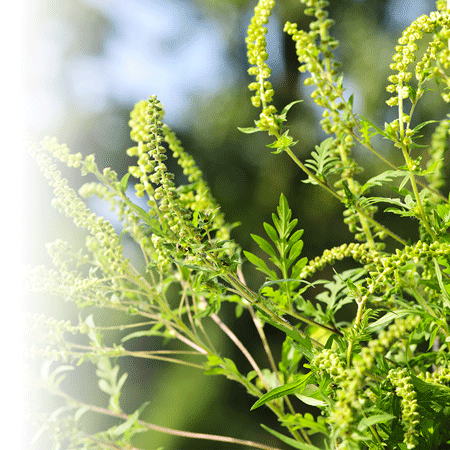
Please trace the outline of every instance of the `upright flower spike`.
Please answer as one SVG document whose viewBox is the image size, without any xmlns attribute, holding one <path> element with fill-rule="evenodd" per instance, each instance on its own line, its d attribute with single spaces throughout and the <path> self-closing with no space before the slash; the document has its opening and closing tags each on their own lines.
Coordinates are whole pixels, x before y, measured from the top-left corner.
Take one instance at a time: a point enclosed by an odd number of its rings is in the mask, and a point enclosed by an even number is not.
<svg viewBox="0 0 450 450">
<path fill-rule="evenodd" d="M 273 130 L 273 134 L 280 130 L 280 126 L 275 119 L 274 115 L 278 110 L 271 104 L 274 93 L 271 83 L 266 80 L 270 77 L 271 71 L 266 62 L 268 55 L 266 51 L 266 42 L 265 35 L 268 31 L 263 25 L 268 23 L 269 17 L 275 4 L 275 0 L 260 0 L 254 10 L 255 13 L 248 28 L 247 35 L 245 40 L 247 45 L 247 55 L 249 63 L 252 67 L 248 71 L 249 74 L 255 76 L 256 81 L 249 84 L 249 89 L 256 92 L 251 99 L 253 106 L 263 108 L 260 116 L 260 120 L 256 122 L 257 127 L 264 131 L 269 131 Z"/>
<path fill-rule="evenodd" d="M 411 94 L 407 82 L 412 78 L 412 73 L 406 69 L 416 58 L 415 54 L 418 49 L 416 41 L 422 39 L 424 34 L 437 33 L 434 40 L 430 44 L 425 52 L 421 61 L 416 65 L 415 76 L 419 83 L 418 90 L 416 96 L 420 96 L 424 93 L 421 85 L 424 81 L 432 76 L 439 78 L 448 85 L 450 79 L 443 73 L 443 69 L 448 68 L 449 64 L 449 54 L 448 49 L 442 43 L 443 39 L 448 39 L 450 20 L 450 13 L 446 11 L 431 12 L 430 17 L 424 14 L 414 21 L 408 28 L 404 30 L 402 36 L 398 41 L 399 45 L 396 46 L 396 53 L 393 57 L 394 62 L 390 66 L 391 69 L 397 71 L 397 74 L 389 76 L 388 79 L 392 84 L 386 88 L 387 91 L 394 94 L 386 103 L 391 106 L 399 105 L 400 113 L 401 118 L 403 114 L 401 106 L 403 100 Z M 449 102 L 450 100 L 448 93 L 442 92 L 443 101 Z M 438 67 L 434 71 L 431 67 L 433 60 Z M 437 28 L 441 28 L 440 32 Z"/>
<path fill-rule="evenodd" d="M 138 157 L 137 166 L 131 166 L 127 169 L 133 177 L 137 178 L 141 181 L 135 185 L 136 195 L 139 197 L 143 197 L 145 192 L 150 198 L 153 194 L 153 188 L 149 180 L 149 175 L 153 172 L 155 165 L 154 161 L 151 161 L 148 154 L 149 150 L 146 144 L 149 137 L 148 132 L 146 129 L 146 113 L 148 105 L 148 101 L 141 101 L 136 104 L 130 115 L 130 119 L 129 124 L 131 128 L 130 136 L 138 145 L 127 150 L 127 155 Z"/>
<path fill-rule="evenodd" d="M 404 440 L 403 442 L 408 450 L 412 450 L 418 445 L 417 432 L 416 430 L 420 422 L 420 416 L 417 411 L 418 407 L 417 398 L 416 400 L 417 395 L 406 368 L 400 369 L 396 368 L 389 371 L 387 378 L 395 388 L 395 392 L 402 400 L 402 423 L 405 431 Z"/>
</svg>

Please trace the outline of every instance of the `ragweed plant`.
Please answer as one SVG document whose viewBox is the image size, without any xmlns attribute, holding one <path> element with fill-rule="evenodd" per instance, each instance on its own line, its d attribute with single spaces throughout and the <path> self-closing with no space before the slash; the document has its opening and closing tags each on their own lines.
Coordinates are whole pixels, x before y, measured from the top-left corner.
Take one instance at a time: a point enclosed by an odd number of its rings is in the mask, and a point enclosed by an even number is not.
<svg viewBox="0 0 450 450">
<path fill-rule="evenodd" d="M 265 237 L 251 235 L 267 259 L 242 250 L 229 236 L 234 225 L 227 223 L 201 172 L 169 127 L 164 122 L 164 109 L 155 96 L 137 104 L 130 116 L 131 138 L 137 143 L 127 153 L 138 160 L 121 180 L 112 169 L 99 170 L 92 155 L 73 154 L 53 138 L 29 146 L 55 192 L 54 206 L 87 231 L 86 248 L 78 251 L 60 240 L 47 247 L 56 268 L 37 267 L 30 272 L 30 288 L 61 296 L 95 312 L 113 310 L 137 319 L 131 323 L 97 327 L 94 314 L 81 314 L 77 324 L 40 316 L 32 319 L 43 332 L 43 345 L 34 351 L 46 359 L 43 376 L 50 391 L 66 400 L 66 405 L 49 416 L 40 429 L 52 433 L 57 449 L 64 438 L 72 449 L 134 448 L 134 435 L 150 429 L 195 439 L 208 439 L 262 449 L 276 449 L 271 445 L 229 437 L 180 431 L 149 423 L 140 418 L 147 404 L 130 413 L 121 409 L 121 391 L 127 380 L 126 372 L 119 377 L 120 357 L 157 359 L 194 367 L 210 375 L 222 375 L 242 385 L 255 400 L 252 408 L 267 407 L 278 419 L 284 432 L 261 425 L 290 448 L 305 450 L 450 449 L 450 206 L 443 168 L 450 135 L 450 115 L 438 111 L 437 118 L 412 126 L 415 109 L 434 79 L 445 107 L 450 101 L 450 7 L 438 0 L 436 11 L 418 18 L 404 31 L 396 46 L 387 91 L 393 95 L 386 103 L 396 110 L 396 119 L 380 127 L 353 111 L 353 96 L 344 96 L 344 76 L 333 53 L 339 44 L 329 33 L 334 22 L 328 17 L 326 0 L 303 0 L 305 14 L 313 18 L 307 31 L 288 21 L 283 29 L 294 41 L 301 72 L 309 73 L 304 83 L 315 87 L 311 97 L 324 110 L 320 126 L 328 136 L 303 163 L 296 155 L 296 145 L 286 126 L 288 111 L 300 100 L 294 100 L 279 113 L 272 103 L 275 94 L 269 79 L 265 35 L 274 0 L 259 0 L 246 37 L 253 106 L 262 110 L 254 127 L 240 129 L 245 133 L 266 132 L 275 140 L 267 146 L 276 154 L 286 153 L 307 176 L 306 180 L 342 202 L 344 219 L 355 240 L 327 250 L 310 260 L 302 256 L 302 232 L 282 192 L 272 224 L 264 223 Z M 99 388 L 110 396 L 108 408 L 86 403 L 67 394 L 60 386 L 65 373 L 88 361 L 96 365 Z M 249 313 L 267 360 L 260 364 L 219 316 L 222 302 L 234 302 L 237 311 Z M 203 324 L 210 319 L 237 345 L 253 369 L 246 373 L 214 347 Z M 379 204 L 389 204 L 383 213 L 416 220 L 421 239 L 395 234 L 375 216 Z M 118 236 L 110 223 L 90 211 L 83 199 L 94 195 L 110 203 L 122 221 L 122 234 Z M 381 159 L 388 169 L 367 180 L 351 153 L 357 145 Z M 128 341 L 143 336 L 164 337 L 166 341 L 178 340 L 186 349 L 134 351 L 127 348 Z M 80 428 L 80 416 L 92 412 L 114 417 L 122 422 L 92 435 Z M 81 169 L 82 174 L 93 174 L 99 182 L 85 184 L 77 194 L 62 177 L 56 162 Z M 146 268 L 140 272 L 123 254 L 122 235 L 127 234 L 139 245 Z M 377 150 L 372 138 L 379 134 L 403 155 L 404 164 L 397 167 Z M 247 260 L 267 278 L 256 292 L 248 287 L 240 267 Z M 277 362 L 264 330 L 276 326 L 286 337 Z M 177 186 L 166 165 L 169 151 L 187 176 L 187 183 Z M 421 128 L 437 123 L 429 145 L 417 144 Z M 146 207 L 136 205 L 126 193 L 132 176 L 137 197 L 145 197 Z M 351 257 L 359 267 L 338 273 L 336 261 Z M 390 186 L 396 197 L 381 197 L 369 194 L 376 186 Z M 105 339 L 110 330 L 126 330 L 120 340 L 106 346 Z M 318 280 L 316 274 L 329 264 L 336 270 L 332 279 Z M 419 62 L 417 41 L 430 40 Z M 356 306 L 356 315 L 340 314 L 348 303 Z M 317 414 L 305 413 L 302 404 L 316 407 Z M 395 251 L 387 251 L 384 240 L 391 239 Z M 168 289 L 177 291 L 175 303 Z"/>
</svg>

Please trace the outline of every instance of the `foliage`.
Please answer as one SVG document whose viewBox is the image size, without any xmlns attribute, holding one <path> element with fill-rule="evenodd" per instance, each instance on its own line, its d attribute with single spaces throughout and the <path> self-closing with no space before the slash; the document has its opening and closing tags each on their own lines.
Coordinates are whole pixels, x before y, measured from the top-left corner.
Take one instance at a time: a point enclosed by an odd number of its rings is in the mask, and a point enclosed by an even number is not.
<svg viewBox="0 0 450 450">
<path fill-rule="evenodd" d="M 54 191 L 53 205 L 87 232 L 85 249 L 76 251 L 60 239 L 47 247 L 56 269 L 38 267 L 30 271 L 30 288 L 66 298 L 85 310 L 120 312 L 135 319 L 129 324 L 97 326 L 91 313 L 76 323 L 35 316 L 32 320 L 42 326 L 44 345 L 34 350 L 46 359 L 42 374 L 49 390 L 65 399 L 67 405 L 56 410 L 40 429 L 53 433 L 56 450 L 66 438 L 70 449 L 133 448 L 134 435 L 150 429 L 192 438 L 208 439 L 264 449 L 275 449 L 269 445 L 227 437 L 169 429 L 141 420 L 146 403 L 129 415 L 121 409 L 121 394 L 128 375 L 119 373 L 118 360 L 122 357 L 157 359 L 197 368 L 209 375 L 222 375 L 242 385 L 255 400 L 253 408 L 268 407 L 277 417 L 284 432 L 262 427 L 293 449 L 442 449 L 450 445 L 450 332 L 448 318 L 450 310 L 450 199 L 439 191 L 445 184 L 443 173 L 444 150 L 449 148 L 450 114 L 412 127 L 415 108 L 434 79 L 445 103 L 450 102 L 450 13 L 443 1 L 437 1 L 437 11 L 417 18 L 403 33 L 395 50 L 387 90 L 393 96 L 386 102 L 398 111 L 398 117 L 382 128 L 353 112 L 353 97 L 344 98 L 344 78 L 332 53 L 339 44 L 328 32 L 334 21 L 328 18 L 325 0 L 304 0 L 304 14 L 314 17 L 308 32 L 287 21 L 284 30 L 295 42 L 300 72 L 310 73 L 304 84 L 316 86 L 311 98 L 324 109 L 321 127 L 328 136 L 304 163 L 293 152 L 296 144 L 285 127 L 287 113 L 299 101 L 293 101 L 277 114 L 266 53 L 265 26 L 276 1 L 260 0 L 248 30 L 247 44 L 253 106 L 263 109 L 254 127 L 242 128 L 244 133 L 266 132 L 275 139 L 268 147 L 276 154 L 285 152 L 308 177 L 303 181 L 319 186 L 342 203 L 344 220 L 355 240 L 330 249 L 310 260 L 302 256 L 302 233 L 283 193 L 271 224 L 263 223 L 268 238 L 251 235 L 263 253 L 259 256 L 242 250 L 229 236 L 234 225 L 227 223 L 193 159 L 163 120 L 165 112 L 155 95 L 137 104 L 131 114 L 131 137 L 137 144 L 127 152 L 138 160 L 120 181 L 112 169 L 99 170 L 92 155 L 71 154 L 67 147 L 50 138 L 29 147 Z M 88 361 L 95 363 L 99 388 L 110 397 L 108 408 L 79 401 L 60 387 L 65 375 Z M 267 358 L 267 366 L 263 369 L 219 316 L 222 302 L 234 302 L 237 314 L 249 313 Z M 239 347 L 253 369 L 247 373 L 215 349 L 203 323 L 211 319 Z M 379 203 L 390 205 L 382 212 L 398 214 L 398 220 L 416 220 L 421 238 L 413 242 L 411 236 L 398 236 L 374 217 Z M 357 143 L 386 163 L 389 169 L 363 182 L 362 168 L 351 155 Z M 133 351 L 127 348 L 128 341 L 144 336 L 163 337 L 166 341 L 177 340 L 186 347 L 182 350 Z M 123 224 L 120 236 L 109 222 L 90 211 L 83 199 L 94 195 L 110 203 Z M 98 433 L 87 433 L 80 427 L 80 417 L 91 411 L 120 419 L 120 423 Z M 55 161 L 80 169 L 83 175 L 93 174 L 99 182 L 84 184 L 78 195 L 61 175 Z M 388 139 L 404 158 L 404 166 L 397 167 L 378 152 L 372 142 L 376 134 Z M 139 245 L 146 267 L 140 272 L 124 255 L 122 239 L 126 233 Z M 240 267 L 247 260 L 267 277 L 256 293 L 247 286 Z M 265 329 L 273 325 L 286 335 L 279 362 L 275 360 Z M 177 186 L 166 164 L 168 150 L 183 170 L 188 182 Z M 418 145 L 420 129 L 438 122 L 429 145 Z M 137 205 L 127 195 L 131 177 L 136 178 L 135 195 L 146 198 L 146 208 Z M 328 264 L 336 270 L 332 279 L 307 281 Z M 351 257 L 359 267 L 339 272 L 338 260 Z M 125 336 L 108 346 L 106 337 L 111 330 L 127 330 Z M 417 41 L 430 36 L 431 40 L 417 64 Z M 391 188 L 396 197 L 369 195 L 379 186 Z M 302 413 L 302 403 L 317 408 L 320 414 Z M 388 252 L 383 240 L 390 238 L 396 247 Z M 356 314 L 350 317 L 348 305 L 355 305 Z M 412 83 L 412 63 L 416 81 Z"/>
</svg>

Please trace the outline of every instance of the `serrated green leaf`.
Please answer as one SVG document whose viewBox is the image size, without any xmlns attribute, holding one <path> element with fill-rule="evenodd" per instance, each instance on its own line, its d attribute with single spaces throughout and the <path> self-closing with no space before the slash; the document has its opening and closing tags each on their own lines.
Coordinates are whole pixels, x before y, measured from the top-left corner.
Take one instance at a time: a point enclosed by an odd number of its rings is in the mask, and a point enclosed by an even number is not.
<svg viewBox="0 0 450 450">
<path fill-rule="evenodd" d="M 255 255 L 247 251 L 244 251 L 244 254 L 249 261 L 260 271 L 264 273 L 269 276 L 270 279 L 276 279 L 277 277 L 275 271 L 269 269 L 264 261 L 260 258 L 259 258 Z"/>
<path fill-rule="evenodd" d="M 124 175 L 121 180 L 119 186 L 121 192 L 124 193 L 126 192 L 128 185 L 128 180 L 131 174 L 132 173 L 128 173 Z"/>
<path fill-rule="evenodd" d="M 302 336 L 297 332 L 296 336 L 293 332 L 288 335 L 291 337 L 296 341 L 291 344 L 309 360 L 310 360 L 314 357 L 311 339 L 307 336 Z"/>
<path fill-rule="evenodd" d="M 381 413 L 383 414 L 379 414 L 372 416 L 364 418 L 360 421 L 358 425 L 358 430 L 363 431 L 367 428 L 377 424 L 387 422 L 391 420 L 397 418 L 394 415 L 386 413 Z"/>
<path fill-rule="evenodd" d="M 277 206 L 277 212 L 279 217 L 283 222 L 287 222 L 289 221 L 292 214 L 292 213 L 289 208 L 287 200 L 283 193 L 281 193 L 279 202 L 279 206 Z"/>
<path fill-rule="evenodd" d="M 262 131 L 260 128 L 256 127 L 247 127 L 245 128 L 237 127 L 239 131 L 240 131 L 246 134 L 250 134 Z"/>
<path fill-rule="evenodd" d="M 289 394 L 295 393 L 297 390 L 302 389 L 305 385 L 306 387 L 307 381 L 311 378 L 312 374 L 311 372 L 301 376 L 295 381 L 272 389 L 262 396 L 259 400 L 255 402 L 251 408 L 253 410 L 266 403 Z"/>
<path fill-rule="evenodd" d="M 356 198 L 354 194 L 351 191 L 349 187 L 347 182 L 344 180 L 343 179 L 342 184 L 346 196 L 347 202 L 351 205 L 352 205 L 356 202 Z"/>
<path fill-rule="evenodd" d="M 297 449 L 304 450 L 321 450 L 320 448 L 309 444 L 303 443 L 300 442 L 286 436 L 276 431 L 271 429 L 265 425 L 264 424 L 260 424 L 263 429 L 264 429 L 279 439 L 283 442 Z"/>
<path fill-rule="evenodd" d="M 399 170 L 388 170 L 371 178 L 362 186 L 360 190 L 359 195 L 361 195 L 367 190 L 372 187 L 376 185 L 381 186 L 386 182 L 392 181 L 392 178 L 407 175 L 408 177 L 410 176 L 403 171 Z"/>
<path fill-rule="evenodd" d="M 279 236 L 282 236 L 283 232 L 282 225 L 282 223 L 278 217 L 273 213 L 272 214 L 272 220 L 274 224 Z"/>
<path fill-rule="evenodd" d="M 353 109 L 354 94 L 351 94 L 347 102 L 347 103 L 350 107 L 350 109 Z"/>
<path fill-rule="evenodd" d="M 148 213 L 143 209 L 139 206 L 133 203 L 132 205 L 132 209 L 134 209 L 137 214 L 144 222 L 149 223 L 150 221 L 150 217 Z"/>
<path fill-rule="evenodd" d="M 98 382 L 99 389 L 108 394 L 111 395 L 113 394 L 111 387 L 111 386 L 106 380 L 102 378 L 103 379 L 99 379 Z"/>
<path fill-rule="evenodd" d="M 128 376 L 128 373 L 123 373 L 121 377 L 117 383 L 116 386 L 116 391 L 119 392 L 121 392 L 120 391 Z"/>
<path fill-rule="evenodd" d="M 422 128 L 427 125 L 431 123 L 435 123 L 439 121 L 435 120 L 428 120 L 430 121 L 426 121 L 418 125 L 412 130 L 414 134 Z"/>
<path fill-rule="evenodd" d="M 304 100 L 298 100 L 290 103 L 284 107 L 279 117 L 279 118 L 284 119 L 285 119 L 286 116 L 288 111 L 296 104 L 301 102 Z"/>
<path fill-rule="evenodd" d="M 321 433 L 329 437 L 329 432 L 326 425 L 326 419 L 322 416 L 318 416 L 316 421 L 313 416 L 313 415 L 309 413 L 305 413 L 303 416 L 299 415 L 299 414 L 295 416 L 295 420 L 291 421 L 287 420 L 282 420 L 287 426 L 292 425 L 299 426 L 310 429 L 314 433 Z"/>
<path fill-rule="evenodd" d="M 274 227 L 267 223 L 263 223 L 264 228 L 267 234 L 274 243 L 276 243 L 278 240 L 278 236 L 276 231 Z"/>
<path fill-rule="evenodd" d="M 264 239 L 263 238 L 253 234 L 251 234 L 252 239 L 256 242 L 263 251 L 269 255 L 275 258 L 277 258 L 276 252 L 275 251 L 273 247 Z"/>
<path fill-rule="evenodd" d="M 289 239 L 289 244 L 292 245 L 293 245 L 293 243 L 298 241 L 302 236 L 304 232 L 304 230 L 302 229 L 300 229 L 298 230 L 292 234 L 292 235 Z"/>
<path fill-rule="evenodd" d="M 303 257 L 295 263 L 295 264 L 292 268 L 291 273 L 292 277 L 297 278 L 301 271 L 306 265 L 308 263 L 308 259 L 307 257 Z"/>
<path fill-rule="evenodd" d="M 435 258 L 433 259 L 435 266 L 436 274 L 439 286 L 441 289 L 444 301 L 448 308 L 450 308 L 450 295 L 447 290 L 445 285 L 444 284 L 442 275 L 441 270 L 438 263 Z M 448 282 L 447 285 L 448 287 Z"/>
<path fill-rule="evenodd" d="M 298 241 L 294 243 L 294 245 L 290 248 L 288 260 L 289 262 L 289 266 L 294 262 L 301 253 L 303 248 L 303 241 L 299 240 Z"/>
<path fill-rule="evenodd" d="M 381 329 L 385 329 L 388 324 L 394 320 L 405 316 L 409 314 L 413 313 L 413 311 L 404 309 L 402 310 L 398 310 L 394 312 L 389 312 L 379 319 L 372 323 L 366 328 L 366 332 L 371 333 L 379 331 Z"/>
<path fill-rule="evenodd" d="M 282 136 L 281 136 L 275 141 L 270 144 L 266 145 L 269 148 L 278 148 L 279 150 L 278 152 L 282 150 L 284 150 L 296 144 L 298 142 L 293 142 L 293 138 L 288 134 L 289 130 L 286 130 Z"/>
<path fill-rule="evenodd" d="M 418 173 L 419 176 L 423 177 L 430 174 L 431 173 L 435 172 L 436 169 L 439 164 L 443 164 L 442 163 L 444 160 L 444 158 L 441 158 L 436 161 L 430 166 Z"/>
<path fill-rule="evenodd" d="M 134 425 L 137 421 L 139 417 L 139 410 L 137 410 L 131 415 L 129 417 L 125 422 L 114 428 L 111 432 L 112 435 L 117 437 L 123 434 Z"/>
<path fill-rule="evenodd" d="M 267 281 L 262 285 L 261 286 L 258 291 L 258 298 L 262 295 L 260 294 L 264 288 L 269 287 L 275 284 L 279 285 L 282 283 L 290 282 L 294 282 L 306 284 L 312 286 L 312 283 L 309 282 L 305 280 L 301 280 L 294 278 L 289 278 L 285 279 L 279 279 Z"/>
<path fill-rule="evenodd" d="M 74 416 L 74 420 L 77 421 L 78 421 L 83 414 L 88 411 L 90 411 L 90 407 L 86 406 L 81 406 L 83 407 L 78 408 Z"/>
<path fill-rule="evenodd" d="M 157 330 L 163 326 L 162 323 L 158 323 L 160 324 L 157 324 L 149 330 L 145 330 L 133 332 L 125 336 L 121 339 L 121 342 L 125 342 L 131 339 L 143 337 L 148 336 L 162 336 L 164 332 L 160 332 Z"/>
<path fill-rule="evenodd" d="M 368 119 L 361 115 L 359 115 L 359 116 L 363 122 L 365 122 L 370 125 L 370 126 L 380 134 L 387 139 L 390 139 L 389 135 L 374 124 Z"/>
<path fill-rule="evenodd" d="M 301 401 L 307 405 L 312 406 L 319 408 L 323 408 L 328 404 L 322 400 L 317 399 L 300 394 L 296 394 L 296 397 Z"/>
</svg>

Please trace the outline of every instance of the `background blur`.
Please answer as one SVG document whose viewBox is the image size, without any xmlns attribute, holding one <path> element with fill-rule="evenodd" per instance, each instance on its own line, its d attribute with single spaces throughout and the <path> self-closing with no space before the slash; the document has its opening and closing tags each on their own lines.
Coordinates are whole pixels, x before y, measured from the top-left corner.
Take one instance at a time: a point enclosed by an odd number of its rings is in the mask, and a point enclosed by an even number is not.
<svg viewBox="0 0 450 450">
<path fill-rule="evenodd" d="M 95 153 L 99 167 L 111 167 L 123 176 L 132 160 L 124 152 L 131 144 L 128 125 L 129 113 L 135 103 L 155 93 L 166 109 L 165 120 L 196 160 L 230 222 L 241 222 L 232 235 L 247 250 L 258 253 L 249 233 L 264 235 L 263 221 L 270 222 L 281 192 L 285 194 L 304 233 L 304 255 L 314 257 L 325 249 L 346 242 L 351 236 L 342 221 L 342 207 L 333 199 L 313 186 L 301 183 L 305 177 L 285 155 L 273 155 L 265 145 L 272 141 L 262 133 L 243 135 L 236 127 L 252 126 L 260 111 L 250 105 L 248 66 L 244 39 L 256 0 L 63 0 L 27 0 L 23 20 L 24 27 L 23 77 L 26 97 L 25 128 L 33 141 L 48 135 L 56 136 L 74 152 Z M 261 421 L 276 429 L 277 423 L 264 408 L 249 412 L 253 399 L 232 383 L 217 377 L 207 377 L 190 369 L 140 361 L 134 362 L 122 360 L 123 365 L 130 375 L 123 395 L 124 409 L 131 412 L 145 400 L 152 401 L 144 419 L 156 424 L 184 430 L 228 435 L 281 445 L 260 428 Z M 433 0 L 332 0 L 328 9 L 336 24 L 330 31 L 341 43 L 336 53 L 343 66 L 346 94 L 355 93 L 355 111 L 380 125 L 395 118 L 395 111 L 386 106 L 389 66 L 397 39 L 413 19 L 436 8 Z M 291 109 L 287 120 L 291 133 L 298 142 L 295 151 L 302 160 L 326 137 L 317 125 L 322 115 L 309 98 L 312 89 L 304 87 L 298 71 L 294 45 L 282 31 L 284 21 L 298 22 L 300 29 L 309 26 L 298 0 L 278 0 L 268 27 L 267 42 L 276 106 L 280 110 L 291 101 L 301 98 L 305 101 Z M 26 237 L 22 258 L 29 265 L 50 264 L 43 245 L 60 237 L 79 247 L 83 234 L 50 207 L 51 189 L 38 171 L 34 161 L 25 157 L 26 198 L 23 212 Z M 224 449 L 230 446 L 206 441 L 182 439 L 153 432 L 141 436 L 135 446 L 147 449 Z M 27 303 L 27 310 L 76 320 L 78 312 L 72 305 L 44 296 L 36 296 Z M 67 387 L 82 398 L 104 403 L 89 377 L 91 373 L 85 368 L 83 383 Z M 443 111 L 444 102 L 436 103 L 436 93 L 429 93 L 416 112 L 415 123 L 429 119 L 434 111 Z M 260 350 L 245 317 L 228 324 L 257 355 Z M 364 179 L 386 168 L 361 149 L 356 149 L 356 156 L 367 169 Z M 35 407 L 44 410 L 54 404 L 41 392 L 32 396 Z M 245 271 L 249 284 L 254 288 L 264 280 L 261 274 L 253 272 L 247 263 Z M 384 221 L 404 237 L 416 237 L 405 222 L 400 225 Z M 64 174 L 76 187 L 89 180 L 81 179 L 78 170 L 64 170 Z M 244 363 L 235 348 L 223 341 L 223 355 Z M 401 162 L 380 139 L 377 147 L 395 163 Z M 108 209 L 96 201 L 91 207 L 114 222 Z M 268 330 L 277 353 L 283 337 Z M 225 307 L 221 313 L 225 319 L 233 320 L 233 309 Z M 134 247 L 128 242 L 127 250 L 132 258 Z M 44 449 L 46 444 L 41 440 L 35 448 Z M 343 262 L 342 267 L 351 267 L 350 262 Z"/>
</svg>

